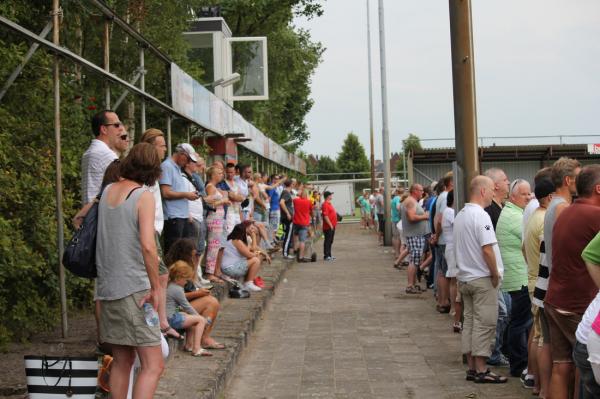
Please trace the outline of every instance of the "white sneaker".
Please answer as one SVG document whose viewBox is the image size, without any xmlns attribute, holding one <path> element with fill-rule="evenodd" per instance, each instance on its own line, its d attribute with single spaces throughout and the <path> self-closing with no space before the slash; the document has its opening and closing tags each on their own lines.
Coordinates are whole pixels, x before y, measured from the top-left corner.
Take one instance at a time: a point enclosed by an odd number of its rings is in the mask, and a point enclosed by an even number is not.
<svg viewBox="0 0 600 399">
<path fill-rule="evenodd" d="M 262 289 L 254 284 L 252 281 L 248 281 L 243 286 L 246 290 L 255 292 L 262 291 Z"/>
</svg>

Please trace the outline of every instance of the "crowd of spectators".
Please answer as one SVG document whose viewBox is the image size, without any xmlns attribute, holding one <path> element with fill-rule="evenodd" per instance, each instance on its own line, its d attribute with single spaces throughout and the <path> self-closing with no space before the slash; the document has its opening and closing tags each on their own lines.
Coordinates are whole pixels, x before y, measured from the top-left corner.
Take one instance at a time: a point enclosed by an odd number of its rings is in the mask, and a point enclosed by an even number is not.
<svg viewBox="0 0 600 399">
<path fill-rule="evenodd" d="M 577 160 L 563 157 L 550 166 L 539 170 L 531 183 L 518 177 L 511 181 L 502 169 L 493 168 L 474 178 L 467 189 L 468 202 L 457 210 L 452 172 L 447 173 L 429 188 L 413 183 L 405 193 L 402 188 L 395 190 L 391 198 L 393 238 L 395 256 L 394 268 L 408 267 L 407 294 L 418 295 L 429 288 L 434 292 L 436 312 L 452 314 L 452 330 L 461 336 L 462 349 L 467 365 L 466 379 L 478 383 L 505 383 L 509 379 L 504 374 L 521 379 L 523 387 L 544 398 L 595 398 L 600 396 L 600 164 L 582 166 Z M 356 200 L 361 208 L 361 224 L 365 229 L 373 226 L 373 202 L 367 192 Z M 428 275 L 423 285 L 421 273 Z M 503 367 L 507 367 L 507 373 L 498 372 Z"/>
<path fill-rule="evenodd" d="M 284 175 L 253 173 L 252 166 L 216 161 L 206 169 L 206 162 L 189 143 L 177 144 L 172 155 L 166 158 L 167 146 L 163 132 L 154 128 L 145 131 L 136 145 L 130 146 L 127 130 L 115 112 L 107 110 L 95 114 L 91 121 L 94 138 L 82 158 L 82 209 L 72 221 L 77 229 L 94 202 L 99 203 L 99 214 L 96 261 L 98 270 L 95 292 L 99 348 L 113 356 L 109 384 L 112 396 L 152 397 L 164 366 L 163 351 L 167 337 L 183 341 L 183 350 L 197 357 L 213 356 L 211 351 L 226 348 L 210 336 L 221 307 L 219 301 L 210 293 L 215 284 L 231 283 L 247 292 L 260 292 L 266 285 L 260 275 L 261 265 L 282 249 L 284 258 L 307 262 L 314 258 L 312 242 L 322 229 L 324 237 L 324 260 L 333 261 L 332 246 L 338 217 L 331 203 L 332 192 L 324 192 L 322 198 L 318 191 Z M 133 363 L 141 365 L 135 382 L 131 379 Z"/>
</svg>

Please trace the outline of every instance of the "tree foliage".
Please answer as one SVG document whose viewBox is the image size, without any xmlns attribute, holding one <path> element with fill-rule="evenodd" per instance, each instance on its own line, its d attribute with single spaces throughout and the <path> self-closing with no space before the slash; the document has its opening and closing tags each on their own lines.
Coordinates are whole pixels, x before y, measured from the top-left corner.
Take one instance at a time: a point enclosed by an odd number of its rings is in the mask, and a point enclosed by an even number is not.
<svg viewBox="0 0 600 399">
<path fill-rule="evenodd" d="M 337 161 L 337 166 L 340 172 L 367 172 L 370 170 L 370 166 L 365 149 L 359 140 L 357 135 L 351 132 L 350 131 L 344 141 L 341 152 L 338 154 Z M 347 175 L 346 179 L 352 176 L 351 175 Z"/>
<path fill-rule="evenodd" d="M 422 150 L 420 139 L 416 134 L 410 133 L 408 137 L 407 138 L 403 140 L 403 145 L 405 153 L 406 154 L 407 154 L 415 150 Z"/>
</svg>

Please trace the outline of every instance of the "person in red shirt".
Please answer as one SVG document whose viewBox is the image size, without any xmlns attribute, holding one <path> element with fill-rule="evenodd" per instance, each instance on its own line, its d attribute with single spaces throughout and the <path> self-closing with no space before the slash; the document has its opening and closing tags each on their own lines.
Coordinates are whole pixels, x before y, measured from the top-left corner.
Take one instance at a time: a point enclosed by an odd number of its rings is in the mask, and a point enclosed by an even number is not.
<svg viewBox="0 0 600 399">
<path fill-rule="evenodd" d="M 324 199 L 322 206 L 323 223 L 324 245 L 324 261 L 332 261 L 336 259 L 331 253 L 331 249 L 334 238 L 336 225 L 337 225 L 337 213 L 335 209 L 332 204 L 332 198 L 333 192 L 325 191 L 323 195 Z"/>
<path fill-rule="evenodd" d="M 300 262 L 308 262 L 311 260 L 304 258 L 305 243 L 309 235 L 309 229 L 311 217 L 312 206 L 311 202 L 308 198 L 307 192 L 304 188 L 299 191 L 299 196 L 293 200 L 294 209 L 293 222 L 293 234 L 297 237 L 296 241 L 297 249 L 296 247 L 297 261 Z"/>
</svg>

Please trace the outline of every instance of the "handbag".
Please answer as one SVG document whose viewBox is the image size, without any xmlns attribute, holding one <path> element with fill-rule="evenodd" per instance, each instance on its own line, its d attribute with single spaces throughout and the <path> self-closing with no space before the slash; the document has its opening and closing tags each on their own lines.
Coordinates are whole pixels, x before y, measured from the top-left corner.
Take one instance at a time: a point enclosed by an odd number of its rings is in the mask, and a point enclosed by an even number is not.
<svg viewBox="0 0 600 399">
<path fill-rule="evenodd" d="M 342 215 L 336 212 L 337 222 L 341 222 L 343 218 Z"/>
<path fill-rule="evenodd" d="M 75 233 L 67 245 L 64 251 L 62 261 L 64 266 L 72 273 L 80 277 L 88 278 L 92 279 L 97 277 L 97 273 L 95 256 L 96 252 L 96 242 L 98 221 L 99 209 L 99 202 L 95 200 L 85 217 L 81 226 Z"/>
<path fill-rule="evenodd" d="M 70 398 L 81 399 L 94 399 L 97 388 L 98 368 L 98 361 L 97 357 L 42 356 L 24 355 L 28 394 L 30 399 Z"/>
</svg>

